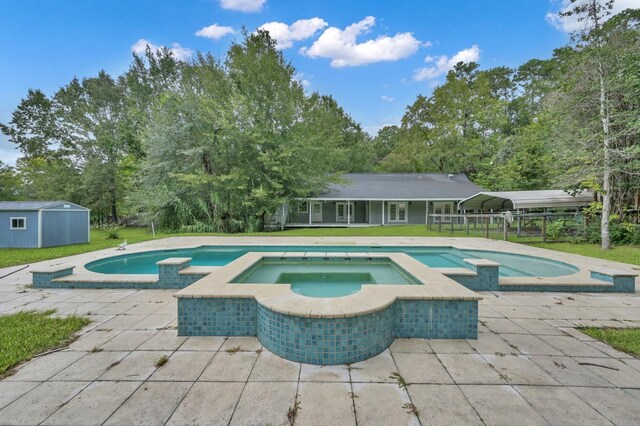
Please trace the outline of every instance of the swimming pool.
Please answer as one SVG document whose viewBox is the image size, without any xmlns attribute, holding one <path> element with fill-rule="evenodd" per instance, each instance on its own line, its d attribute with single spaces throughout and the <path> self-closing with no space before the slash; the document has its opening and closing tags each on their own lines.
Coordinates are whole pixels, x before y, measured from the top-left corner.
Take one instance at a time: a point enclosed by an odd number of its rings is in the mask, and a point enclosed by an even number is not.
<svg viewBox="0 0 640 426">
<path fill-rule="evenodd" d="M 426 265 L 435 268 L 469 268 L 463 259 L 486 259 L 500 263 L 499 273 L 500 277 L 553 277 L 573 274 L 579 270 L 575 266 L 550 259 L 511 253 L 480 250 L 463 250 L 452 247 L 440 247 L 356 246 L 285 246 L 281 245 L 265 246 L 204 246 L 192 248 L 153 251 L 115 256 L 88 263 L 84 266 L 89 271 L 106 274 L 158 274 L 157 262 L 166 258 L 181 257 L 190 257 L 192 266 L 224 266 L 250 252 L 298 252 L 329 253 L 352 252 L 385 253 L 400 252 L 405 253 Z"/>
<path fill-rule="evenodd" d="M 292 292 L 310 297 L 340 297 L 355 293 L 361 290 L 363 284 L 412 285 L 421 284 L 416 279 L 388 258 L 354 259 L 334 258 L 330 259 L 316 258 L 287 258 L 283 259 L 265 257 L 230 282 L 236 284 L 290 284 Z"/>
</svg>

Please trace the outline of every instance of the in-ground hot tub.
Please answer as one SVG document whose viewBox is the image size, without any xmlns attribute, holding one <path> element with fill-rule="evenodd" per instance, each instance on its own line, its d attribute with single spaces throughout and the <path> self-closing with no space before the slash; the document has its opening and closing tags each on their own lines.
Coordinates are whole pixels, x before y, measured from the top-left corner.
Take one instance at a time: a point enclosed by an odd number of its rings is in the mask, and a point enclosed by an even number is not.
<svg viewBox="0 0 640 426">
<path fill-rule="evenodd" d="M 293 361 L 325 365 L 350 363 L 363 360 L 382 352 L 398 337 L 477 339 L 478 301 L 481 297 L 451 279 L 404 253 L 351 253 L 315 255 L 311 253 L 248 253 L 235 261 L 178 292 L 178 334 L 186 336 L 256 336 L 267 349 L 282 357 Z M 301 293 L 293 291 L 298 285 Z"/>
<path fill-rule="evenodd" d="M 418 280 L 387 257 L 366 258 L 358 257 L 354 259 L 335 257 L 330 258 L 316 257 L 264 257 L 231 281 L 235 284 L 251 283 L 260 284 L 289 284 L 292 292 L 309 297 L 337 297 L 346 296 L 360 291 L 363 285 L 421 285 Z"/>
</svg>

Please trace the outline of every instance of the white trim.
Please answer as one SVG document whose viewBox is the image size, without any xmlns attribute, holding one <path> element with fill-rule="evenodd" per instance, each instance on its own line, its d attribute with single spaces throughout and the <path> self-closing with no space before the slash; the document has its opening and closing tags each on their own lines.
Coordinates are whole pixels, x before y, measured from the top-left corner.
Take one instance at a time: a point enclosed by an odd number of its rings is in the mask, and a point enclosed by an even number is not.
<svg viewBox="0 0 640 426">
<path fill-rule="evenodd" d="M 14 217 L 10 217 L 10 230 L 27 230 L 27 217 L 21 216 L 18 216 Z M 23 227 L 13 227 L 13 220 L 22 220 L 23 222 Z"/>
<path fill-rule="evenodd" d="M 354 207 L 354 203 L 351 201 L 345 201 L 343 202 L 339 201 L 337 202 L 336 203 L 336 208 L 335 212 L 336 216 L 336 222 L 339 223 L 345 222 L 346 223 L 350 223 L 350 220 L 353 215 Z M 349 206 L 351 207 L 346 207 L 346 214 L 345 218 L 341 219 L 339 219 L 338 211 L 338 207 L 341 205 L 345 206 Z"/>
<path fill-rule="evenodd" d="M 38 210 L 38 248 L 41 248 L 42 246 L 42 210 Z"/>
<path fill-rule="evenodd" d="M 305 200 L 320 201 L 378 201 L 396 201 L 400 202 L 407 201 L 448 201 L 457 202 L 461 200 L 460 198 L 396 198 L 345 198 L 330 198 L 314 197 L 312 198 L 305 198 Z"/>
<path fill-rule="evenodd" d="M 309 201 L 307 200 L 303 200 L 305 201 L 301 201 L 298 205 L 298 212 L 299 214 L 303 214 L 308 213 L 309 209 Z M 306 209 L 303 210 L 301 209 L 302 205 L 306 205 Z"/>
<path fill-rule="evenodd" d="M 322 202 L 318 202 L 310 201 L 309 206 L 310 224 L 315 223 L 323 223 L 323 204 Z M 320 213 L 319 211 L 320 216 L 319 221 L 313 221 L 314 207 L 311 205 L 316 206 L 316 205 L 320 206 Z"/>
<path fill-rule="evenodd" d="M 88 242 L 91 242 L 90 226 L 90 210 L 87 214 L 87 218 L 88 234 Z"/>
<path fill-rule="evenodd" d="M 391 223 L 408 223 L 409 206 L 408 201 L 403 201 L 399 202 L 393 201 L 395 202 L 388 202 L 387 204 L 388 222 Z M 396 207 L 396 218 L 399 217 L 399 206 L 400 204 L 404 204 L 405 214 L 404 220 L 396 219 L 392 219 L 390 208 L 392 204 L 397 206 Z"/>
</svg>

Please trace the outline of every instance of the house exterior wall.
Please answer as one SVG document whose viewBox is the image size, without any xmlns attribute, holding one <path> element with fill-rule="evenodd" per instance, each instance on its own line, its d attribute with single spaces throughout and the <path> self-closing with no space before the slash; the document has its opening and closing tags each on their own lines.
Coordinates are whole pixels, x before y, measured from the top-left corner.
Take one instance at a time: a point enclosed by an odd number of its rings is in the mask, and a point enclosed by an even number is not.
<svg viewBox="0 0 640 426">
<path fill-rule="evenodd" d="M 42 247 L 47 247 L 74 244 L 89 242 L 89 230 L 88 228 L 89 214 L 88 210 L 65 209 L 64 211 L 54 210 L 42 210 Z"/>
<path fill-rule="evenodd" d="M 0 248 L 33 248 L 38 247 L 38 211 L 0 211 Z M 26 218 L 26 229 L 22 230 L 11 230 L 11 217 L 22 217 Z"/>
</svg>

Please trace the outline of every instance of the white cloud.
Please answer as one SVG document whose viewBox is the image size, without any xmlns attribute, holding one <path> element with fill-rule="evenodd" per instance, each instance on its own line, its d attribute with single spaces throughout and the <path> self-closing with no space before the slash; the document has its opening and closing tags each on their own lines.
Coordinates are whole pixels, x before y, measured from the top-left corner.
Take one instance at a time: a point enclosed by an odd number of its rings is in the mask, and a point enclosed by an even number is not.
<svg viewBox="0 0 640 426">
<path fill-rule="evenodd" d="M 219 0 L 220 6 L 224 9 L 234 10 L 247 13 L 260 11 L 267 0 Z"/>
<path fill-rule="evenodd" d="M 146 51 L 147 45 L 154 53 L 164 46 L 160 46 L 156 45 L 145 39 L 139 39 L 136 43 L 132 45 L 131 50 L 135 53 L 139 55 L 144 55 Z M 193 54 L 193 50 L 182 46 L 178 43 L 173 43 L 169 49 L 175 58 L 179 60 L 186 60 L 190 58 Z"/>
<path fill-rule="evenodd" d="M 393 102 L 395 99 L 386 95 L 382 95 L 381 97 L 381 101 L 382 100 L 386 102 Z"/>
<path fill-rule="evenodd" d="M 343 30 L 333 27 L 327 28 L 311 47 L 301 49 L 301 53 L 313 58 L 319 57 L 332 59 L 330 65 L 334 67 L 359 66 L 382 61 L 394 61 L 405 58 L 415 53 L 422 43 L 414 37 L 412 33 L 399 33 L 394 36 L 382 36 L 359 43 L 355 42 L 358 35 L 369 32 L 375 23 L 375 18 L 371 15 L 362 20 L 347 27 Z"/>
<path fill-rule="evenodd" d="M 414 81 L 422 81 L 426 79 L 430 80 L 438 77 L 446 73 L 453 68 L 459 62 L 469 63 L 470 62 L 477 62 L 480 57 L 480 48 L 476 45 L 474 45 L 468 49 L 464 49 L 458 52 L 450 58 L 445 55 L 438 57 L 426 56 L 425 62 L 433 65 L 429 67 L 424 67 L 416 70 L 413 77 Z"/>
<path fill-rule="evenodd" d="M 212 25 L 208 26 L 201 29 L 196 32 L 195 35 L 201 37 L 208 38 L 212 40 L 217 40 L 227 35 L 235 32 L 233 28 L 228 26 L 221 26 L 217 24 Z"/>
<path fill-rule="evenodd" d="M 562 17 L 556 12 L 548 12 L 545 17 L 548 23 L 549 23 L 558 29 L 568 33 L 587 28 L 588 22 L 584 21 L 578 21 L 578 16 L 574 15 L 566 17 Z M 605 20 L 628 8 L 636 8 L 640 7 L 640 0 L 616 0 L 611 11 L 611 15 L 605 17 Z M 564 12 L 576 6 L 576 4 L 572 4 L 570 0 L 561 0 L 560 2 L 559 12 Z M 583 4 L 591 0 L 577 0 L 578 5 Z M 602 4 L 604 4 L 606 0 L 597 0 Z"/>
<path fill-rule="evenodd" d="M 280 49 L 285 49 L 291 47 L 294 41 L 298 41 L 306 39 L 314 35 L 319 30 L 327 26 L 327 22 L 317 17 L 306 19 L 299 20 L 290 25 L 279 22 L 268 22 L 259 27 L 259 29 L 268 31 L 271 37 L 277 41 L 277 47 Z"/>
<path fill-rule="evenodd" d="M 298 73 L 297 73 L 292 77 L 296 80 L 305 88 L 310 86 L 311 84 L 309 80 L 305 78 L 304 77 L 304 73 L 300 72 Z"/>
</svg>

